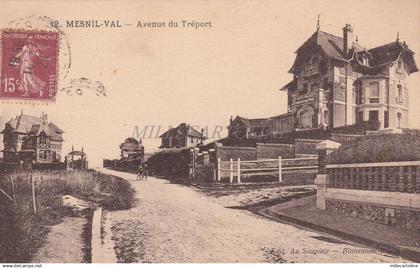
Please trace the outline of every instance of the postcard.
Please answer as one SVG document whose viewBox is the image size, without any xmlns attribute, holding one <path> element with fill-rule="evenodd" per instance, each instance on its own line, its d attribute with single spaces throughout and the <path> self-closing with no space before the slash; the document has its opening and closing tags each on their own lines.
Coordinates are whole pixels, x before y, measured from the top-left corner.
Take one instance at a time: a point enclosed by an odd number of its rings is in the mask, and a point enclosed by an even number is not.
<svg viewBox="0 0 420 268">
<path fill-rule="evenodd" d="M 323 1 L 231 0 L 71 1 L 2 1 L 0 23 L 0 264 L 4 267 L 51 267 L 82 264 L 116 266 L 122 264 L 210 264 L 215 267 L 233 263 L 258 265 L 265 263 L 306 266 L 372 263 L 387 267 L 419 267 L 420 258 L 420 2 L 415 0 Z"/>
</svg>

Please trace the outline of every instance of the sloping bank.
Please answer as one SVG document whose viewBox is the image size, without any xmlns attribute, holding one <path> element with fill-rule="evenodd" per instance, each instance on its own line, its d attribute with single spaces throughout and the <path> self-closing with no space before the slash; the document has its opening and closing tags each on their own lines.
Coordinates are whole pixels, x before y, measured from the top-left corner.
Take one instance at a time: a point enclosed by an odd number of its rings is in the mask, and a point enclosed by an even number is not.
<svg viewBox="0 0 420 268">
<path fill-rule="evenodd" d="M 0 174 L 0 186 L 13 200 L 9 198 L 4 194 L 0 194 L 0 245 L 0 263 L 14 262 L 29 262 L 33 261 L 42 262 L 91 262 L 91 223 L 94 210 L 99 207 L 109 210 L 129 209 L 133 205 L 134 191 L 127 181 L 117 177 L 90 170 L 82 171 L 41 171 Z M 64 242 L 70 244 L 78 244 L 82 251 L 82 260 L 77 256 L 60 257 L 60 251 L 54 249 Z M 30 180 L 31 176 L 34 181 L 36 212 L 34 211 L 32 190 Z M 79 205 L 78 209 L 74 207 L 74 202 Z M 64 250 L 62 254 L 70 254 Z"/>
</svg>

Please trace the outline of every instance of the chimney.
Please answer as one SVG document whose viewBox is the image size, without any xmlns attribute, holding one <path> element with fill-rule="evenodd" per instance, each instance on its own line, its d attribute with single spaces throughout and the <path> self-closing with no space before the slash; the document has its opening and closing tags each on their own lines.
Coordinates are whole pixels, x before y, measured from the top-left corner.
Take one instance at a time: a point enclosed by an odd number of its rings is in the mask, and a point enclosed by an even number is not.
<svg viewBox="0 0 420 268">
<path fill-rule="evenodd" d="M 43 112 L 42 113 L 41 118 L 44 124 L 47 124 L 48 122 L 47 114 Z"/>
<path fill-rule="evenodd" d="M 351 48 L 352 47 L 353 39 L 353 29 L 350 24 L 346 24 L 344 28 L 343 29 L 343 52 L 347 54 Z"/>
</svg>

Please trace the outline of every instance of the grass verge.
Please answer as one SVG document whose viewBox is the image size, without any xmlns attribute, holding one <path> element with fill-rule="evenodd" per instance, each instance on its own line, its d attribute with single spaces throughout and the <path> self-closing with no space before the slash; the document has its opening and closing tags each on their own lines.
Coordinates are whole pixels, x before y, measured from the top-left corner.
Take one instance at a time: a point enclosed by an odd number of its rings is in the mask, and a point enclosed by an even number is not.
<svg viewBox="0 0 420 268">
<path fill-rule="evenodd" d="M 33 255 L 45 241 L 50 226 L 60 223 L 65 215 L 69 215 L 70 211 L 63 206 L 61 196 L 70 195 L 91 203 L 92 207 L 101 206 L 108 210 L 130 209 L 134 201 L 134 191 L 127 181 L 117 177 L 90 170 L 83 171 L 37 171 L 0 174 L 0 188 L 11 196 L 13 195 L 10 177 L 12 177 L 14 186 L 14 202 L 10 201 L 4 194 L 0 194 L 0 263 L 17 262 L 30 262 Z M 35 214 L 33 210 L 32 193 L 30 181 L 30 175 L 34 179 L 35 186 L 37 213 Z M 90 246 L 85 246 L 86 254 Z M 83 236 L 88 236 L 86 229 Z M 83 237 L 86 242 L 88 237 Z M 85 260 L 90 258 L 86 255 Z"/>
</svg>

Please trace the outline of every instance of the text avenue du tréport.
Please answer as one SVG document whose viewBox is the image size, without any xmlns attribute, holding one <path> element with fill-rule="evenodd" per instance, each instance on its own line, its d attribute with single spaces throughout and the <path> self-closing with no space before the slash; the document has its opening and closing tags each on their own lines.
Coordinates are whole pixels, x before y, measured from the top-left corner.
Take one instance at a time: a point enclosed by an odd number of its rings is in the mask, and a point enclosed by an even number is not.
<svg viewBox="0 0 420 268">
<path fill-rule="evenodd" d="M 139 28 L 164 28 L 168 27 L 169 28 L 190 28 L 194 29 L 205 28 L 212 28 L 213 26 L 211 21 L 207 21 L 183 20 L 177 21 L 171 20 L 167 22 L 164 21 L 160 22 L 150 22 L 138 21 L 137 26 Z"/>
</svg>

